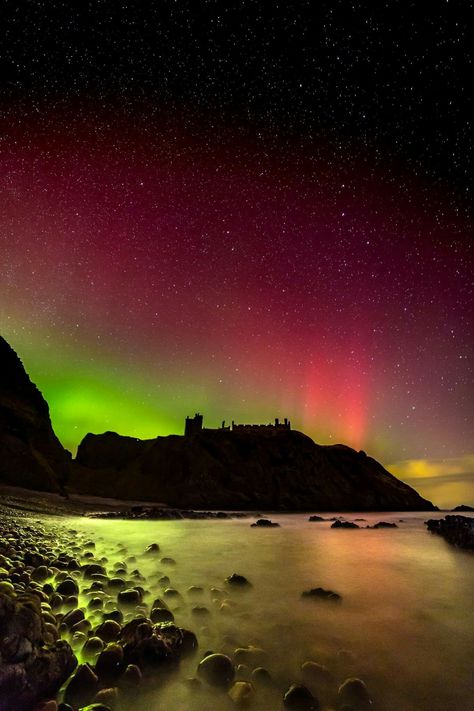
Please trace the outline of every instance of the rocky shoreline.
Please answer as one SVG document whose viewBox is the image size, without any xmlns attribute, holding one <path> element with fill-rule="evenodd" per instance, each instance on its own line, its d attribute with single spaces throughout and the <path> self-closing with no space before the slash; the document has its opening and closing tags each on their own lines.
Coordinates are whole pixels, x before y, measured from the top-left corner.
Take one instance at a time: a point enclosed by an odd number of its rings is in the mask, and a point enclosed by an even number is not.
<svg viewBox="0 0 474 711">
<path fill-rule="evenodd" d="M 173 559 L 154 541 L 139 555 L 131 555 L 125 543 L 117 541 L 113 555 L 104 555 L 99 538 L 92 540 L 63 520 L 46 516 L 39 520 L 4 505 L 0 511 L 0 711 L 76 711 L 80 709 L 99 711 L 120 711 L 139 707 L 139 699 L 156 689 L 157 697 L 162 679 L 179 670 L 184 660 L 190 661 L 195 673 L 181 680 L 191 694 L 217 693 L 224 709 L 252 705 L 256 708 L 278 708 L 317 711 L 327 709 L 362 711 L 374 709 L 364 682 L 351 676 L 339 659 L 332 669 L 311 659 L 302 660 L 301 668 L 294 670 L 294 683 L 282 685 L 273 675 L 271 661 L 263 650 L 227 639 L 217 651 L 199 647 L 198 634 L 175 623 L 175 613 L 184 606 L 191 606 L 195 620 L 210 620 L 210 609 L 198 601 L 205 588 L 174 589 L 169 576 L 160 569 L 172 570 Z M 232 574 L 217 588 L 210 590 L 213 606 L 218 613 L 229 615 L 252 582 L 239 574 Z M 324 591 L 324 597 L 339 598 L 334 592 Z M 156 572 L 145 577 L 142 570 L 151 568 Z"/>
<path fill-rule="evenodd" d="M 431 519 L 425 522 L 429 531 L 433 533 L 441 536 L 449 543 L 463 549 L 467 550 L 474 551 L 474 518 L 458 515 L 448 515 L 443 519 Z"/>
</svg>

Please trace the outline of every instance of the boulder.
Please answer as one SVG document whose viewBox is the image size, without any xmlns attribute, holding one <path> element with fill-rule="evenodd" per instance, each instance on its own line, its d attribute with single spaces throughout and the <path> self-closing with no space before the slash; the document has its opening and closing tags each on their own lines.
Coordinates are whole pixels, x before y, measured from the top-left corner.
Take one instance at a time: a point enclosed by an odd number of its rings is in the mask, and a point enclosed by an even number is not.
<svg viewBox="0 0 474 711">
<path fill-rule="evenodd" d="M 69 644 L 65 641 L 47 642 L 48 635 L 41 613 L 40 599 L 32 594 L 26 593 L 16 596 L 0 591 L 0 711 L 28 711 L 42 699 L 54 697 L 62 685 L 73 671 L 77 663 L 76 659 Z"/>
</svg>

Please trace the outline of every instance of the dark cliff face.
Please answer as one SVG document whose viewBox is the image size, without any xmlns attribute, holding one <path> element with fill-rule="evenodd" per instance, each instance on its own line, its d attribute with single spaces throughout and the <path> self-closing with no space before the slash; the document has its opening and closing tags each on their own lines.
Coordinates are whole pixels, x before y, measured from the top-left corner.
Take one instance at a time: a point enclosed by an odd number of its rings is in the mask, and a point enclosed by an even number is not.
<svg viewBox="0 0 474 711">
<path fill-rule="evenodd" d="M 70 484 L 78 491 L 133 500 L 146 500 L 169 504 L 176 507 L 290 510 L 433 510 L 433 505 L 424 499 L 413 489 L 395 478 L 372 458 L 343 445 L 319 446 L 308 437 L 298 431 L 282 431 L 271 434 L 205 430 L 191 437 L 171 436 L 142 441 L 108 432 L 102 435 L 88 435 L 80 445 Z"/>
<path fill-rule="evenodd" d="M 38 389 L 30 380 L 19 357 L 6 341 L 0 335 L 0 482 L 17 486 L 46 491 L 59 491 L 67 478 L 69 469 L 70 455 L 61 445 L 54 433 L 51 424 L 48 405 Z"/>
</svg>

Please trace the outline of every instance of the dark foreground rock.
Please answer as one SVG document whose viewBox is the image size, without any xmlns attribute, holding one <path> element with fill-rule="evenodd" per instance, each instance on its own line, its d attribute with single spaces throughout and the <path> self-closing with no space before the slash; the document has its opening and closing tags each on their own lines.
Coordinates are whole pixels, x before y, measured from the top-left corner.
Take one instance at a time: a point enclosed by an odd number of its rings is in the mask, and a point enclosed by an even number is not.
<svg viewBox="0 0 474 711">
<path fill-rule="evenodd" d="M 56 694 L 62 684 L 75 668 L 77 661 L 69 644 L 64 641 L 54 641 L 46 628 L 41 609 L 40 600 L 33 592 L 27 591 L 16 595 L 12 589 L 7 592 L 0 592 L 0 711 L 21 711 L 30 709 L 40 700 Z"/>
<path fill-rule="evenodd" d="M 301 596 L 304 598 L 332 601 L 334 602 L 341 601 L 342 599 L 341 595 L 331 590 L 329 590 L 319 587 L 313 588 L 303 592 Z"/>
<path fill-rule="evenodd" d="M 27 375 L 18 356 L 0 335 L 0 483 L 44 491 L 60 491 L 68 476 L 71 456 L 61 445 L 53 431 L 50 419 L 48 405 L 40 392 Z"/>
<path fill-rule="evenodd" d="M 431 532 L 442 536 L 448 543 L 467 550 L 474 550 L 474 518 L 457 515 L 448 515 L 443 519 L 432 519 L 425 522 L 425 524 Z"/>
</svg>

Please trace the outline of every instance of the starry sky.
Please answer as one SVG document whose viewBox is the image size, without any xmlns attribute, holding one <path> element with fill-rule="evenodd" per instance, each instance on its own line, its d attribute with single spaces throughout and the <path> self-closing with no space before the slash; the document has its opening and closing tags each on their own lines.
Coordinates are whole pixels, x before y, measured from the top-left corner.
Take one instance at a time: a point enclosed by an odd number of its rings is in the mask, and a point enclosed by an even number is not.
<svg viewBox="0 0 474 711">
<path fill-rule="evenodd" d="M 82 2 L 7 2 L 2 45 L 0 216 L 0 326 L 49 402 L 53 424 L 60 439 L 72 452 L 86 433 L 113 430 L 143 438 L 182 431 L 185 416 L 201 410 L 209 427 L 222 421 L 267 422 L 279 415 L 321 443 L 343 442 L 364 449 L 440 505 L 474 503 L 473 270 L 471 246 L 468 3 L 436 2 L 422 8 L 411 2 L 276 2 L 267 10 L 259 2 Z"/>
</svg>

